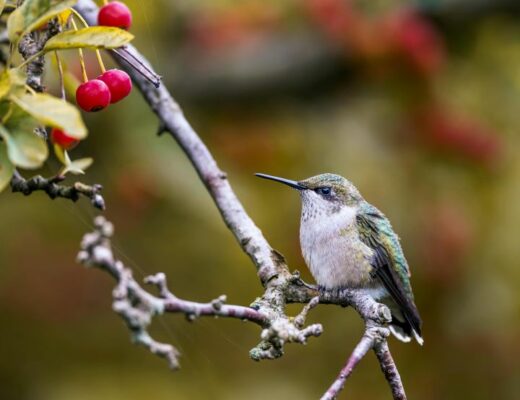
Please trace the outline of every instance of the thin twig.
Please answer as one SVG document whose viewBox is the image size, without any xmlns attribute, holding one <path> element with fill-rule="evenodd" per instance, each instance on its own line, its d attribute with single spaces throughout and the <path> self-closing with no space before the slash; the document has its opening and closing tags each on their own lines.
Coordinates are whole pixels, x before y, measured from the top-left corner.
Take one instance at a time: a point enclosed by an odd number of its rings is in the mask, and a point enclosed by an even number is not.
<svg viewBox="0 0 520 400">
<path fill-rule="evenodd" d="M 381 369 L 384 374 L 386 379 L 390 386 L 394 400 L 405 400 L 407 399 L 403 385 L 398 370 L 391 354 L 389 348 L 387 341 L 382 341 L 375 343 L 374 351 L 379 361 Z"/>
<path fill-rule="evenodd" d="M 68 186 L 57 184 L 65 178 L 60 176 L 49 178 L 45 178 L 39 175 L 28 179 L 23 178 L 19 172 L 15 171 L 11 180 L 11 188 L 13 193 L 22 193 L 27 196 L 36 191 L 44 191 L 51 199 L 62 198 L 69 199 L 75 202 L 82 196 L 88 198 L 93 206 L 101 210 L 105 210 L 105 202 L 101 194 L 102 186 L 97 184 L 90 186 L 80 182 L 75 182 L 72 186 Z"/>
<path fill-rule="evenodd" d="M 337 378 L 321 398 L 321 400 L 330 400 L 335 399 L 344 386 L 347 379 L 351 374 L 354 369 L 359 362 L 373 346 L 373 337 L 370 336 L 367 330 L 364 335 L 348 359 L 345 365 L 341 370 Z"/>
<path fill-rule="evenodd" d="M 113 308 L 125 321 L 131 332 L 134 342 L 144 345 L 153 353 L 167 359 L 171 369 L 179 368 L 178 351 L 171 345 L 155 341 L 149 334 L 147 329 L 155 316 L 166 312 L 184 314 L 190 322 L 202 316 L 227 317 L 252 322 L 264 328 L 262 332 L 263 344 L 275 341 L 282 346 L 286 342 L 305 343 L 309 336 L 318 336 L 321 332 L 321 326 L 314 324 L 306 328 L 296 326 L 291 319 L 273 312 L 266 313 L 255 308 L 236 305 L 226 305 L 226 296 L 220 296 L 208 303 L 199 303 L 178 298 L 167 287 L 165 274 L 161 273 L 145 278 L 145 283 L 153 285 L 159 290 L 159 296 L 154 296 L 142 288 L 133 277 L 131 270 L 125 267 L 123 263 L 114 256 L 110 241 L 113 234 L 113 225 L 103 217 L 99 216 L 94 221 L 95 230 L 85 235 L 81 244 L 81 250 L 78 255 L 78 261 L 88 267 L 96 267 L 106 271 L 117 281 L 117 285 L 113 292 Z M 275 346 L 267 346 L 262 349 L 268 354 L 275 354 L 268 349 Z M 309 307 L 305 307 L 304 313 L 309 312 Z"/>
<path fill-rule="evenodd" d="M 64 74 L 63 65 L 60 57 L 58 52 L 56 51 L 54 52 L 59 78 L 60 92 L 60 96 L 62 100 L 66 100 L 66 94 L 64 80 Z"/>
</svg>

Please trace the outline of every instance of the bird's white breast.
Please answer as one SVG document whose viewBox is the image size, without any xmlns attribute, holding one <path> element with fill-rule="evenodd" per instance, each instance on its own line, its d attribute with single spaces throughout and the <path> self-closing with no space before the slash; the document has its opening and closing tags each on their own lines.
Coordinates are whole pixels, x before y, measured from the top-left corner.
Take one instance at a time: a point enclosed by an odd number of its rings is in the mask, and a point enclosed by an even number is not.
<svg viewBox="0 0 520 400">
<path fill-rule="evenodd" d="M 373 251 L 359 239 L 356 221 L 356 207 L 343 206 L 339 211 L 330 214 L 318 213 L 311 218 L 302 218 L 300 230 L 300 239 L 303 256 L 313 276 L 318 284 L 327 288 L 344 287 L 365 287 L 370 279 L 370 272 L 371 268 L 370 261 Z"/>
</svg>

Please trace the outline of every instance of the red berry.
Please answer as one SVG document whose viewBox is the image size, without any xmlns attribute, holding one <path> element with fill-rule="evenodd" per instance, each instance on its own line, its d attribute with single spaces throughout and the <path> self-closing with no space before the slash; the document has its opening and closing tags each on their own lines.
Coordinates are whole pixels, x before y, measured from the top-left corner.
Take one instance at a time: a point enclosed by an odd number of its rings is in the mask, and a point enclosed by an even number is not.
<svg viewBox="0 0 520 400">
<path fill-rule="evenodd" d="M 64 149 L 67 150 L 71 149 L 76 146 L 79 142 L 80 141 L 68 135 L 63 131 L 57 128 L 53 128 L 51 131 L 51 136 L 52 142 L 58 145 Z"/>
<path fill-rule="evenodd" d="M 76 92 L 76 100 L 78 105 L 84 110 L 90 112 L 100 111 L 110 104 L 111 96 L 108 86 L 102 81 L 98 79 L 94 79 L 80 85 Z"/>
<path fill-rule="evenodd" d="M 105 83 L 108 87 L 110 91 L 111 95 L 111 104 L 115 103 L 121 100 L 129 95 L 132 89 L 132 82 L 128 74 L 121 70 L 113 69 L 105 72 L 97 78 Z"/>
<path fill-rule="evenodd" d="M 107 4 L 100 9 L 98 17 L 98 25 L 105 26 L 117 27 L 123 29 L 129 29 L 132 23 L 132 14 L 130 10 L 124 3 L 118 1 L 114 1 Z"/>
<path fill-rule="evenodd" d="M 389 18 L 390 29 L 389 36 L 406 61 L 419 72 L 428 75 L 438 71 L 442 65 L 446 57 L 443 39 L 435 28 L 424 16 L 412 11 L 405 10 L 397 13 Z"/>
</svg>

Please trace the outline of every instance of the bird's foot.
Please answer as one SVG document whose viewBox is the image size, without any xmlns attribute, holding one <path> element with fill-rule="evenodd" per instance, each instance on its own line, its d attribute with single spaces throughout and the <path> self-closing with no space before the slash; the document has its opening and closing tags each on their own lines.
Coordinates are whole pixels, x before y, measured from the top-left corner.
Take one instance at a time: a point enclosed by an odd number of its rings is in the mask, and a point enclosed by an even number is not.
<svg viewBox="0 0 520 400">
<path fill-rule="evenodd" d="M 319 292 L 321 291 L 321 287 L 319 285 L 315 285 L 307 283 L 306 282 L 302 280 L 302 285 L 309 289 Z"/>
<path fill-rule="evenodd" d="M 292 273 L 292 277 L 291 281 L 296 285 L 305 287 L 311 290 L 318 291 L 320 290 L 319 286 L 315 285 L 309 284 L 302 280 L 300 276 L 300 271 L 296 270 Z"/>
</svg>

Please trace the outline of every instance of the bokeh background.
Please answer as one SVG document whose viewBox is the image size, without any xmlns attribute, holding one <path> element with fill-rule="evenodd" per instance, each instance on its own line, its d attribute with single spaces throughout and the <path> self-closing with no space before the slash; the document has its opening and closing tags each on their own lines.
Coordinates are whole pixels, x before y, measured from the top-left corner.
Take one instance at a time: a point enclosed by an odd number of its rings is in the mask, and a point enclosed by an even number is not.
<svg viewBox="0 0 520 400">
<path fill-rule="evenodd" d="M 519 256 L 520 190 L 519 114 L 520 108 L 520 6 L 516 0 L 351 1 L 347 0 L 161 0 L 127 1 L 134 13 L 135 44 L 147 55 L 229 177 L 242 202 L 272 244 L 311 282 L 298 248 L 299 198 L 294 192 L 252 177 L 256 171 L 298 179 L 324 172 L 336 172 L 352 180 L 368 200 L 386 212 L 400 236 L 412 270 L 416 301 L 424 320 L 425 347 L 391 341 L 391 347 L 410 399 L 520 399 L 520 268 Z M 152 333 L 182 350 L 182 371 L 170 373 L 164 361 L 131 344 L 127 329 L 111 309 L 112 279 L 99 271 L 85 269 L 74 262 L 79 242 L 95 215 L 88 202 L 51 201 L 39 193 L 27 198 L 6 192 L 0 195 L 0 398 L 17 400 L 120 399 L 316 399 L 326 390 L 362 333 L 362 323 L 352 310 L 323 305 L 311 313 L 310 322 L 323 322 L 325 333 L 305 346 L 289 345 L 283 359 L 253 363 L 247 353 L 258 341 L 258 327 L 231 320 L 201 319 L 192 324 L 175 315 L 164 316 L 153 325 Z M 158 122 L 136 91 L 128 100 L 96 115 L 85 115 L 91 134 L 71 155 L 95 157 L 96 162 L 83 180 L 104 184 L 108 218 L 115 222 L 117 253 L 139 276 L 166 271 L 172 291 L 180 297 L 204 301 L 226 293 L 230 302 L 247 305 L 262 291 L 252 265 L 239 249 L 183 153 L 169 136 L 155 137 Z M 367 356 L 357 368 L 340 398 L 389 399 L 389 391 L 373 355 Z M 51 159 L 42 173 L 55 174 L 59 166 Z M 53 91 L 53 72 L 47 78 Z M 92 74 L 98 73 L 92 57 Z"/>
</svg>

